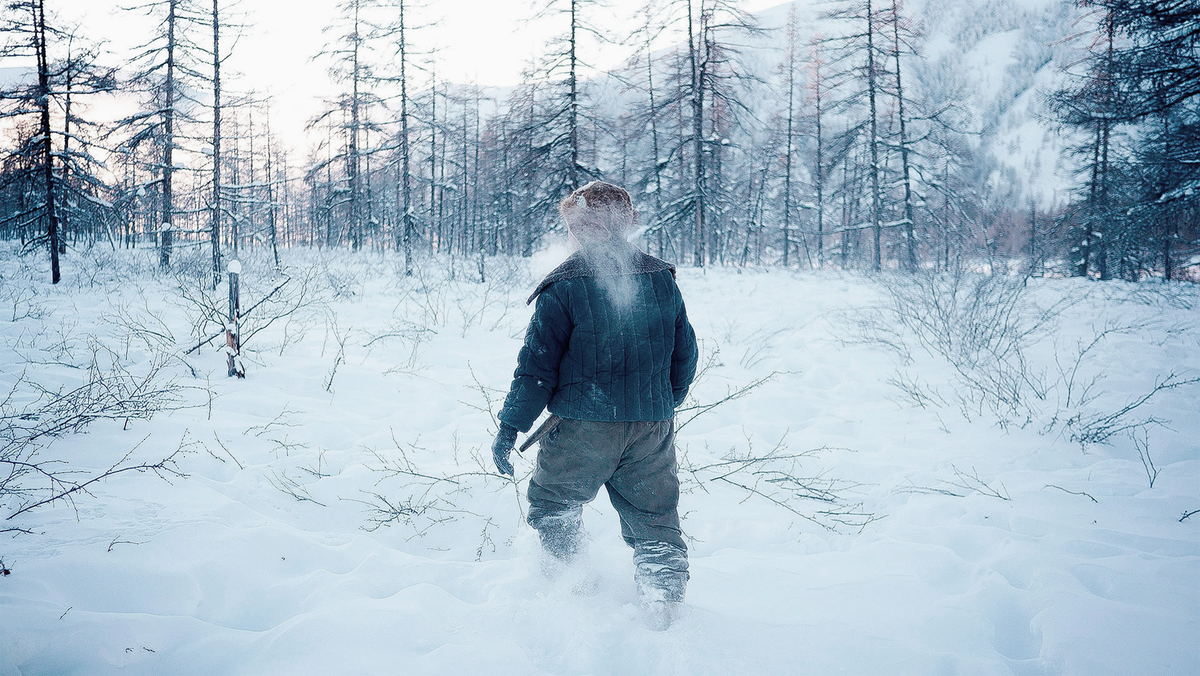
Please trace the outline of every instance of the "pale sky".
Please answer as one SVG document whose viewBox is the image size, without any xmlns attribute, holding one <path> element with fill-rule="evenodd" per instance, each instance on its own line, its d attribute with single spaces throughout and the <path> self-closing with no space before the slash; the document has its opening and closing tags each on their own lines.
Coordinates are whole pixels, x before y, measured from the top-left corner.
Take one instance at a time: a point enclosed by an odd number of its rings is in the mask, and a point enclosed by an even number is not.
<svg viewBox="0 0 1200 676">
<path fill-rule="evenodd" d="M 221 0 L 222 8 L 243 16 L 246 27 L 233 49 L 227 68 L 231 76 L 224 83 L 229 90 L 254 91 L 273 97 L 272 122 L 279 136 L 297 150 L 303 149 L 303 124 L 320 109 L 320 99 L 333 91 L 325 72 L 325 63 L 311 60 L 330 39 L 321 31 L 337 14 L 336 0 L 241 0 L 237 3 Z M 438 81 L 503 86 L 516 84 L 529 59 L 543 49 L 547 38 L 564 19 L 547 18 L 530 24 L 528 20 L 545 1 L 517 0 L 427 0 L 425 7 L 405 10 L 410 24 L 433 24 L 412 34 L 411 40 L 419 48 L 437 47 Z M 81 23 L 88 37 L 107 40 L 109 49 L 119 56 L 144 39 L 150 28 L 144 19 L 119 7 L 135 4 L 139 0 L 56 0 L 53 4 L 60 18 Z M 588 15 L 605 29 L 620 31 L 631 27 L 636 10 L 645 0 L 609 0 L 606 7 L 587 8 Z M 628 55 L 627 48 L 589 46 L 581 56 L 602 68 L 613 67 Z M 779 4 L 782 0 L 747 0 L 743 8 L 754 12 Z M 211 0 L 198 0 L 198 4 L 211 10 Z M 223 52 L 231 46 L 223 40 Z"/>
</svg>

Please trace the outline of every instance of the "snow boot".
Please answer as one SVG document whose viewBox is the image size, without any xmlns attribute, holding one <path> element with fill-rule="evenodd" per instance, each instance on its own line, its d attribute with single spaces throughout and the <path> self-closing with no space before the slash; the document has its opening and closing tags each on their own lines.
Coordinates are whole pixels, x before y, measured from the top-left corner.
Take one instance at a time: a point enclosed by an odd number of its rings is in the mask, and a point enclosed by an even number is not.
<svg viewBox="0 0 1200 676">
<path fill-rule="evenodd" d="M 560 511 L 532 515 L 529 522 L 537 529 L 542 546 L 541 567 L 542 574 L 551 581 L 563 581 L 569 583 L 573 593 L 588 596 L 597 593 L 599 586 L 598 577 L 587 561 L 587 536 L 582 524 L 581 509 L 576 508 Z"/>
<path fill-rule="evenodd" d="M 583 527 L 581 509 L 577 507 L 573 509 L 535 515 L 531 515 L 529 522 L 538 532 L 543 551 L 551 558 L 565 564 L 571 564 L 586 553 L 586 535 Z"/>
<path fill-rule="evenodd" d="M 689 577 L 686 549 L 661 541 L 639 541 L 634 544 L 635 583 L 640 606 L 639 616 L 648 628 L 658 631 L 666 630 L 679 616 Z"/>
<path fill-rule="evenodd" d="M 639 607 L 638 616 L 641 623 L 647 628 L 653 631 L 664 631 L 670 628 L 680 616 L 683 603 L 664 601 L 651 601 L 642 603 Z"/>
</svg>

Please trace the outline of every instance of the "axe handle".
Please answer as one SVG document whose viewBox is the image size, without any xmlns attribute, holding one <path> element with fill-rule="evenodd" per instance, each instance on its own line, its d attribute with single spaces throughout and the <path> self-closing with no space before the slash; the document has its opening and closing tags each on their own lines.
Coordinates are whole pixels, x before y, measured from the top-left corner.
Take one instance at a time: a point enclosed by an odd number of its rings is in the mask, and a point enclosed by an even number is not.
<svg viewBox="0 0 1200 676">
<path fill-rule="evenodd" d="M 538 429 L 525 440 L 518 449 L 518 452 L 522 453 L 540 440 L 561 423 L 562 418 L 552 414 L 540 425 Z"/>
</svg>

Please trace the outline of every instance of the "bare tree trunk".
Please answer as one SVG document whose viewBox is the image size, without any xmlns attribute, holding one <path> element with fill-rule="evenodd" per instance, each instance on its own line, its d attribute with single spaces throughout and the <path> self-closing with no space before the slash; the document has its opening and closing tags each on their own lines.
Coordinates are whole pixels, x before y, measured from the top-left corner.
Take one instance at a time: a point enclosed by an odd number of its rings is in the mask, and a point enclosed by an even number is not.
<svg viewBox="0 0 1200 676">
<path fill-rule="evenodd" d="M 360 106 L 360 56 L 359 52 L 361 41 L 359 32 L 361 28 L 359 16 L 360 4 L 359 0 L 354 1 L 354 22 L 352 42 L 352 73 L 352 96 L 350 102 L 351 119 L 347 158 L 347 175 L 349 191 L 349 224 L 352 246 L 356 251 L 361 245 L 361 227 L 360 180 L 359 171 L 360 167 L 359 146 Z"/>
<path fill-rule="evenodd" d="M 230 263 L 229 276 L 229 306 L 226 332 L 227 352 L 227 377 L 245 378 L 245 372 L 240 353 L 240 286 L 239 279 L 241 271 L 241 265 L 236 260 Z"/>
<path fill-rule="evenodd" d="M 278 251 L 278 239 L 276 213 L 275 176 L 272 171 L 273 166 L 272 159 L 272 138 L 269 111 L 268 106 L 266 125 L 266 137 L 267 145 L 265 171 L 267 192 L 269 234 L 274 264 L 277 271 L 281 268 Z"/>
<path fill-rule="evenodd" d="M 579 187 L 578 168 L 579 164 L 578 103 L 577 80 L 577 59 L 576 54 L 578 18 L 578 0 L 570 0 L 570 18 L 571 22 L 569 46 L 569 89 L 568 130 L 570 142 L 570 166 L 568 172 L 568 187 L 572 192 Z"/>
<path fill-rule="evenodd" d="M 162 176 L 162 197 L 160 225 L 160 268 L 169 269 L 173 243 L 173 218 L 174 206 L 173 183 L 174 112 L 175 104 L 175 84 L 174 77 L 175 55 L 175 35 L 177 0 L 169 0 L 168 5 L 166 63 L 164 90 L 163 140 L 161 176 Z"/>
<path fill-rule="evenodd" d="M 1112 216 L 1109 201 L 1109 155 L 1112 120 L 1111 114 L 1117 103 L 1113 90 L 1116 74 L 1114 64 L 1114 49 L 1115 23 L 1113 13 L 1109 10 L 1106 19 L 1105 31 L 1107 42 L 1106 46 L 1105 69 L 1106 73 L 1104 97 L 1105 114 L 1101 119 L 1102 137 L 1101 142 L 1099 202 L 1102 216 L 1106 220 Z M 1111 276 L 1108 264 L 1108 249 L 1110 237 L 1100 228 L 1096 238 L 1099 244 L 1097 253 L 1098 259 L 1098 272 L 1102 280 L 1109 280 Z"/>
<path fill-rule="evenodd" d="M 704 78 L 703 70 L 706 66 L 702 56 L 698 61 L 698 55 L 704 27 L 701 25 L 700 35 L 693 35 L 693 19 L 691 0 L 687 0 L 688 8 L 687 20 L 688 24 L 689 56 L 691 68 L 691 94 L 694 165 L 693 206 L 695 222 L 694 231 L 694 247 L 693 266 L 702 268 L 705 263 L 705 218 L 703 148 L 702 127 Z M 704 20 L 703 0 L 700 0 L 700 18 L 702 25 Z"/>
<path fill-rule="evenodd" d="M 524 231 L 524 238 L 522 246 L 522 257 L 532 257 L 534 238 L 533 225 L 527 216 Z M 525 196 L 525 203 L 527 207 L 531 204 L 530 197 L 533 193 L 534 172 L 531 166 L 524 169 Z M 530 130 L 534 128 L 535 118 L 536 84 L 531 84 L 527 123 Z M 532 130 L 526 137 L 528 145 L 524 152 L 532 154 L 534 146 L 534 136 Z"/>
<path fill-rule="evenodd" d="M 212 188 L 211 229 L 210 237 L 212 246 L 213 288 L 217 288 L 221 280 L 221 249 L 220 244 L 221 230 L 220 226 L 222 210 L 221 199 L 221 114 L 220 43 L 219 0 L 213 0 L 212 11 L 213 43 L 213 121 L 212 144 L 213 169 Z"/>
<path fill-rule="evenodd" d="M 1037 248 L 1038 244 L 1037 235 L 1037 211 L 1036 204 L 1031 198 L 1030 205 L 1029 259 L 1027 275 L 1032 276 L 1039 267 L 1037 260 Z"/>
<path fill-rule="evenodd" d="M 439 252 L 445 248 L 452 251 L 453 245 L 452 234 L 446 232 L 445 213 L 445 203 L 446 199 L 444 187 L 446 178 L 446 161 L 449 148 L 449 140 L 448 131 L 442 135 L 441 153 L 435 153 L 435 157 L 438 157 L 438 191 L 437 216 L 439 247 Z M 447 110 L 442 114 L 448 129 L 449 123 L 449 111 Z M 436 124 L 436 116 L 434 119 Z"/>
<path fill-rule="evenodd" d="M 59 242 L 58 217 L 55 207 L 53 153 L 50 122 L 51 92 L 49 77 L 48 46 L 46 35 L 44 0 L 37 0 L 33 7 L 35 23 L 34 30 L 35 48 L 38 64 L 40 123 L 40 131 L 43 147 L 43 173 L 45 196 L 44 204 L 47 221 L 48 244 L 50 248 L 52 283 L 57 284 L 61 280 L 59 256 Z"/>
<path fill-rule="evenodd" d="M 64 158 L 68 158 L 71 135 L 71 115 L 73 74 L 74 66 L 72 58 L 73 34 L 68 39 L 68 49 L 67 62 L 64 69 L 65 80 L 64 123 L 64 131 L 62 143 L 62 153 Z M 60 235 L 59 254 L 65 254 L 66 246 L 65 240 L 68 229 L 68 212 L 64 210 L 60 219 Z M 60 182 L 64 192 L 64 200 L 69 188 L 69 161 L 64 161 L 62 165 Z M 78 243 L 78 233 L 76 228 L 74 242 Z"/>
<path fill-rule="evenodd" d="M 479 196 L 480 174 L 481 122 L 480 112 L 481 100 L 479 87 L 473 87 L 475 109 L 474 122 L 475 123 L 473 167 L 471 198 L 472 228 L 477 233 L 478 245 L 478 269 L 481 283 L 485 283 L 485 245 L 486 239 L 483 220 L 480 216 L 480 203 Z"/>
<path fill-rule="evenodd" d="M 1173 276 L 1172 243 L 1176 235 L 1176 225 L 1171 213 L 1172 207 L 1168 205 L 1164 205 L 1158 217 L 1162 223 L 1162 250 L 1164 277 L 1164 281 L 1170 281 Z M 1163 128 L 1163 146 L 1162 151 L 1164 162 L 1164 168 L 1159 171 L 1160 180 L 1159 195 L 1166 194 L 1169 177 L 1167 173 L 1167 140 L 1171 138 L 1170 118 L 1164 107 L 1161 120 Z M 1161 86 L 1157 89 L 1161 92 Z"/>
<path fill-rule="evenodd" d="M 1092 151 L 1092 163 L 1091 180 L 1089 185 L 1088 208 L 1085 214 L 1084 233 L 1079 245 L 1079 258 L 1075 266 L 1075 276 L 1082 277 L 1087 277 L 1090 269 L 1093 232 L 1099 181 L 1101 133 L 1101 122 L 1097 120 Z"/>
<path fill-rule="evenodd" d="M 37 0 L 34 10 L 34 39 L 37 56 L 37 102 L 41 112 L 42 160 L 43 179 L 46 186 L 46 209 L 47 233 L 50 249 L 50 281 L 57 284 L 62 278 L 59 269 L 59 217 L 54 208 L 54 148 L 53 141 L 50 137 L 50 65 L 46 35 L 46 0 Z"/>
<path fill-rule="evenodd" d="M 900 149 L 904 190 L 905 229 L 906 251 L 906 265 L 909 271 L 916 271 L 917 262 L 912 193 L 910 174 L 908 139 L 906 133 L 906 121 L 901 73 L 901 47 L 899 37 L 899 0 L 892 0 L 892 14 L 896 86 L 896 95 L 898 108 Z"/>
<path fill-rule="evenodd" d="M 431 232 L 430 237 L 435 238 L 434 251 L 440 251 L 442 246 L 440 217 L 438 219 L 437 198 L 438 187 L 437 168 L 438 164 L 437 159 L 437 89 L 436 70 L 433 68 L 431 76 L 432 81 L 430 93 L 431 97 L 430 132 L 430 152 L 429 156 L 430 170 L 429 228 Z"/>
<path fill-rule="evenodd" d="M 363 194 L 362 234 L 360 238 L 369 248 L 373 241 L 369 239 L 374 222 L 374 199 L 371 181 L 371 160 L 373 156 L 370 150 L 370 123 L 368 110 L 364 110 L 364 119 L 362 123 L 363 129 L 363 148 L 368 150 L 362 153 L 363 166 L 361 171 Z M 381 247 L 386 247 L 386 243 L 380 242 Z"/>
<path fill-rule="evenodd" d="M 815 179 L 817 215 L 817 268 L 824 268 L 823 226 L 824 204 L 824 145 L 822 125 L 823 120 L 822 97 L 822 85 L 821 62 L 818 48 L 815 43 L 812 58 L 814 78 L 813 84 L 815 99 L 815 132 L 816 136 Z"/>
<path fill-rule="evenodd" d="M 412 276 L 411 212 L 411 203 L 409 137 L 407 102 L 406 64 L 405 5 L 404 0 L 399 0 L 399 42 L 400 64 L 401 122 L 401 146 L 403 209 L 401 218 L 402 224 L 402 242 L 405 258 L 405 276 Z"/>
<path fill-rule="evenodd" d="M 649 103 L 649 122 L 651 134 L 653 161 L 655 218 L 660 218 L 662 207 L 662 195 L 661 168 L 659 160 L 659 144 L 657 124 L 657 114 L 653 78 L 653 61 L 651 45 L 651 35 L 649 13 L 647 13 L 647 22 L 645 27 L 646 37 L 645 49 L 646 55 L 647 80 Z M 657 253 L 660 258 L 664 256 L 664 233 L 661 224 L 657 227 Z"/>
<path fill-rule="evenodd" d="M 881 212 L 882 208 L 879 175 L 877 95 L 874 37 L 874 16 L 872 0 L 867 0 L 866 22 L 867 21 L 868 66 L 867 70 L 870 120 L 870 163 L 872 198 L 871 218 L 874 245 L 872 269 L 880 272 L 882 259 L 881 242 Z"/>
<path fill-rule="evenodd" d="M 787 29 L 787 81 L 788 89 L 785 170 L 783 243 L 782 262 L 785 268 L 789 267 L 791 199 L 792 193 L 792 172 L 793 150 L 796 49 L 796 28 L 795 4 L 789 6 Z"/>
</svg>

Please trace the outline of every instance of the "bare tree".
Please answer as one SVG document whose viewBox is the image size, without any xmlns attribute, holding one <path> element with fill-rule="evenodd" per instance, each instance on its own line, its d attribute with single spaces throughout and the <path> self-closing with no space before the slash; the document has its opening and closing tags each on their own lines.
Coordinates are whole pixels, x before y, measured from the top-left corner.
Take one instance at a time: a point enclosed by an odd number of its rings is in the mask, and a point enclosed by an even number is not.
<svg viewBox="0 0 1200 676">
<path fill-rule="evenodd" d="M 904 197 L 903 203 L 904 207 L 903 219 L 906 249 L 905 267 L 910 271 L 916 271 L 918 264 L 917 259 L 911 172 L 910 171 L 910 144 L 907 132 L 907 118 L 905 108 L 905 92 L 902 78 L 901 55 L 906 52 L 902 49 L 901 26 L 904 21 L 900 13 L 900 0 L 892 0 L 890 22 L 892 24 L 895 85 L 895 96 L 897 104 L 898 136 L 898 144 L 901 156 Z"/>
<path fill-rule="evenodd" d="M 795 127 L 795 98 L 798 52 L 798 40 L 796 20 L 796 8 L 794 4 L 789 7 L 786 31 L 786 48 L 783 66 L 787 87 L 786 140 L 784 186 L 782 261 L 784 267 L 789 267 L 790 236 L 793 188 L 792 190 L 793 139 Z"/>
<path fill-rule="evenodd" d="M 815 155 L 813 163 L 813 175 L 816 200 L 816 242 L 817 254 L 816 259 L 818 268 L 824 267 L 824 228 L 826 164 L 825 139 L 823 131 L 824 111 L 822 98 L 825 86 L 822 67 L 824 63 L 820 48 L 821 41 L 819 36 L 814 36 L 810 52 L 810 83 L 814 105 L 814 115 Z"/>
<path fill-rule="evenodd" d="M 847 26 L 847 32 L 827 39 L 833 48 L 831 65 L 838 71 L 842 91 L 836 106 L 856 118 L 845 134 L 844 141 L 847 145 L 855 140 L 864 138 L 867 179 L 869 183 L 869 197 L 868 218 L 864 226 L 871 231 L 873 240 L 871 269 L 878 271 L 882 266 L 882 192 L 878 100 L 882 93 L 882 72 L 879 21 L 874 0 L 854 0 L 837 7 L 827 17 L 840 21 Z M 842 228 L 857 227 L 846 222 Z M 860 110 L 865 102 L 866 110 Z"/>
</svg>

